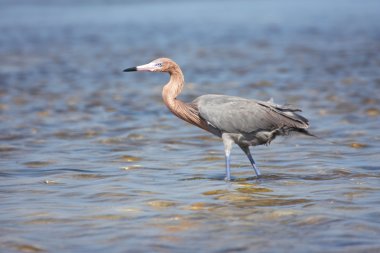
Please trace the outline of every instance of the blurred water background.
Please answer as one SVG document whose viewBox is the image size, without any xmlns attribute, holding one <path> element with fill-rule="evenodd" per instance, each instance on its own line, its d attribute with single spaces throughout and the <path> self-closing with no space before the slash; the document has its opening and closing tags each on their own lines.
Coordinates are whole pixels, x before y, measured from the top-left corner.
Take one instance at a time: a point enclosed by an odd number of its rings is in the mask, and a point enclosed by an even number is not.
<svg viewBox="0 0 380 253">
<path fill-rule="evenodd" d="M 380 133 L 380 2 L 374 0 L 296 1 L 210 1 L 20 1 L 0 0 L 0 252 L 380 252 Z M 276 103 L 288 103 L 301 107 L 311 122 L 311 131 L 325 140 L 299 136 L 277 139 L 269 146 L 255 147 L 252 152 L 264 176 L 256 181 L 248 160 L 237 147 L 232 150 L 232 174 L 234 179 L 230 184 L 224 181 L 223 145 L 220 140 L 176 118 L 166 109 L 161 99 L 161 87 L 168 79 L 167 74 L 137 73 L 123 73 L 121 69 L 146 63 L 161 56 L 170 57 L 181 65 L 187 84 L 180 98 L 187 101 L 205 93 L 218 93 L 267 100 L 273 97 Z"/>
</svg>

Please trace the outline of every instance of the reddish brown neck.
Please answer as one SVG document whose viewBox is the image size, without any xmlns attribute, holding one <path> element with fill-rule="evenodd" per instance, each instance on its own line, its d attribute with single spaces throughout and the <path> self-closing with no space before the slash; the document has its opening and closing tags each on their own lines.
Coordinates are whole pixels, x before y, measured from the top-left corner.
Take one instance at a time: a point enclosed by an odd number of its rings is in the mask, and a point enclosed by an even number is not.
<svg viewBox="0 0 380 253">
<path fill-rule="evenodd" d="M 163 87 L 162 96 L 165 103 L 169 109 L 173 112 L 172 109 L 175 109 L 177 101 L 176 98 L 179 95 L 183 88 L 184 84 L 184 77 L 181 70 L 178 66 L 174 66 L 170 72 L 169 71 L 170 77 L 170 81 Z"/>
<path fill-rule="evenodd" d="M 182 90 L 184 85 L 184 77 L 182 72 L 178 65 L 174 65 L 169 72 L 170 76 L 170 80 L 163 88 L 162 93 L 162 97 L 166 105 L 172 113 L 183 120 L 187 121 L 187 122 L 197 126 L 206 130 L 207 130 L 207 123 L 205 122 L 199 117 L 197 108 L 193 105 L 185 103 L 177 99 L 176 99 Z"/>
</svg>

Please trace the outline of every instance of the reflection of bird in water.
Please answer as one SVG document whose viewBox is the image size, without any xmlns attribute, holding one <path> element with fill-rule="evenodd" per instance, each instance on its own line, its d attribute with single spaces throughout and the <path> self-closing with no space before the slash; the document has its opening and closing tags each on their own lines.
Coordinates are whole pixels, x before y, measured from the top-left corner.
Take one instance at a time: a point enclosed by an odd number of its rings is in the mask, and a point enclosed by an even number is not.
<svg viewBox="0 0 380 253">
<path fill-rule="evenodd" d="M 180 118 L 213 134 L 222 138 L 224 144 L 226 165 L 226 180 L 230 180 L 230 151 L 234 142 L 244 151 L 253 167 L 257 176 L 260 177 L 260 172 L 253 159 L 249 147 L 264 144 L 269 144 L 276 136 L 287 135 L 292 132 L 299 132 L 307 135 L 311 135 L 306 129 L 309 127 L 308 120 L 297 113 L 298 109 L 277 105 L 270 101 L 265 102 L 254 100 L 250 100 L 238 97 L 222 95 L 204 95 L 197 98 L 193 101 L 189 103 L 185 103 L 175 98 L 180 94 L 184 85 L 184 77 L 180 68 L 175 62 L 167 58 L 159 58 L 147 64 L 135 67 L 125 69 L 124 72 L 135 71 L 168 72 L 170 75 L 170 81 L 163 87 L 162 96 L 165 103 L 171 112 Z"/>
</svg>

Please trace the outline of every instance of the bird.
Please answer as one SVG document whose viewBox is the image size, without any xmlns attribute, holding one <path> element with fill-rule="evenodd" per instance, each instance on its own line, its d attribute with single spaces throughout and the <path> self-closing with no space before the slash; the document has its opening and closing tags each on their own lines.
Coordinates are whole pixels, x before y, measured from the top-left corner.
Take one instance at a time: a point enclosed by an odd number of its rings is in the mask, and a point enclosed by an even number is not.
<svg viewBox="0 0 380 253">
<path fill-rule="evenodd" d="M 159 58 L 147 64 L 123 69 L 124 72 L 140 71 L 157 72 L 164 72 L 169 73 L 170 79 L 168 83 L 162 87 L 162 97 L 165 104 L 172 113 L 179 118 L 212 134 L 221 138 L 224 144 L 225 166 L 225 181 L 231 181 L 230 158 L 233 144 L 237 144 L 247 157 L 252 166 L 257 178 L 261 177 L 261 172 L 251 154 L 250 147 L 264 144 L 268 145 L 278 136 L 284 136 L 294 133 L 300 133 L 305 135 L 314 136 L 307 129 L 309 126 L 309 120 L 299 114 L 300 109 L 289 106 L 275 104 L 272 99 L 268 101 L 253 100 L 240 97 L 216 94 L 212 94 L 202 95 L 187 103 L 176 98 L 183 89 L 185 82 L 183 73 L 179 65 L 169 58 Z"/>
</svg>

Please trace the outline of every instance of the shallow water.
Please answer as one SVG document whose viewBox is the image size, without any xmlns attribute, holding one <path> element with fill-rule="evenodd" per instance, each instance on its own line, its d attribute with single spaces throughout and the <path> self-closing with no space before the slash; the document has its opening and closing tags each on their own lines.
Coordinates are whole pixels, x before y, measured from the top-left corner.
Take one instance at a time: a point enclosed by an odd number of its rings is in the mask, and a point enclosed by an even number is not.
<svg viewBox="0 0 380 253">
<path fill-rule="evenodd" d="M 231 2 L 207 1 L 184 2 L 180 1 L 80 1 L 57 1 L 53 4 L 45 1 L 0 1 L 0 185 L 0 252 L 378 252 L 380 248 L 380 169 L 379 165 L 380 85 L 380 3 L 376 1 L 240 1 Z M 273 97 L 276 103 L 289 103 L 301 107 L 311 122 L 311 130 L 323 140 L 299 136 L 277 139 L 269 146 L 256 147 L 251 150 L 264 175 L 257 181 L 247 159 L 237 147 L 232 152 L 232 183 L 224 182 L 223 146 L 220 140 L 175 118 L 163 105 L 160 95 L 162 86 L 169 78 L 164 74 L 140 73 L 122 73 L 123 68 L 146 63 L 160 55 L 175 59 L 182 67 L 188 82 L 180 99 L 188 101 L 204 93 L 219 93 L 266 100 Z"/>
</svg>

